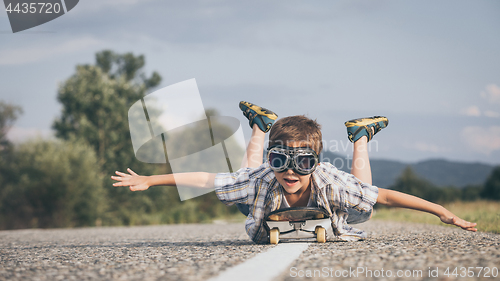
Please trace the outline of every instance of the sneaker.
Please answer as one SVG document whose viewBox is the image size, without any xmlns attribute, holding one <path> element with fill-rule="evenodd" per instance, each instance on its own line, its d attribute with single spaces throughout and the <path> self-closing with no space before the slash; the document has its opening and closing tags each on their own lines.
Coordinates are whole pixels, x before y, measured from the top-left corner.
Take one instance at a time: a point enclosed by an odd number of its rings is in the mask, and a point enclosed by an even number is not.
<svg viewBox="0 0 500 281">
<path fill-rule="evenodd" d="M 363 136 L 366 136 L 369 142 L 373 137 L 373 136 L 388 125 L 388 118 L 381 116 L 375 116 L 371 117 L 356 119 L 345 122 L 345 126 L 347 127 L 348 137 L 351 142 L 355 142 Z"/>
<path fill-rule="evenodd" d="M 240 109 L 243 111 L 243 115 L 249 120 L 249 124 L 252 129 L 254 124 L 257 124 L 260 130 L 264 132 L 268 132 L 278 116 L 273 112 L 267 109 L 258 106 L 248 102 L 242 101 L 239 104 Z"/>
</svg>

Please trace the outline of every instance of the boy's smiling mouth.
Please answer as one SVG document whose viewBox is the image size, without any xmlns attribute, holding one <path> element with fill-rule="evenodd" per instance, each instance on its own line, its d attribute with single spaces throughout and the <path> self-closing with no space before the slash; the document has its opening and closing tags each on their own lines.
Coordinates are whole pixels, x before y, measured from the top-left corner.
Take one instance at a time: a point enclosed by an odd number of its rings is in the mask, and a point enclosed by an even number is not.
<svg viewBox="0 0 500 281">
<path fill-rule="evenodd" d="M 298 179 L 284 178 L 285 183 L 289 186 L 293 186 L 294 185 L 299 181 Z"/>
</svg>

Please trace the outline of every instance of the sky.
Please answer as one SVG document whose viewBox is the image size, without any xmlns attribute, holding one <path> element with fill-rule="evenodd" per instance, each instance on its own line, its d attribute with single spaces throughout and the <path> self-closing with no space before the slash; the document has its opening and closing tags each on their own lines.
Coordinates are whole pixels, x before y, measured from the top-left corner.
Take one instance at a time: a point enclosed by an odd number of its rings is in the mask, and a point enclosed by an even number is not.
<svg viewBox="0 0 500 281">
<path fill-rule="evenodd" d="M 239 101 L 246 100 L 270 109 L 281 117 L 303 114 L 321 123 L 326 149 L 348 156 L 352 151 L 343 122 L 354 118 L 381 115 L 389 117 L 389 126 L 376 135 L 370 146 L 370 157 L 411 162 L 433 159 L 500 164 L 500 16 L 500 2 L 495 0 L 481 1 L 351 1 L 184 1 L 140 0 L 84 0 L 66 14 L 45 24 L 13 34 L 5 11 L 0 11 L 0 100 L 21 106 L 24 112 L 8 133 L 10 139 L 18 143 L 37 136 L 49 138 L 53 135 L 51 128 L 54 119 L 61 115 L 61 107 L 56 98 L 59 85 L 75 73 L 75 65 L 95 63 L 95 53 L 107 49 L 120 53 L 131 52 L 146 57 L 145 74 L 157 71 L 163 79 L 159 89 L 195 77 L 205 108 L 216 108 L 222 115 L 237 117 L 241 122 L 248 138 L 250 130 L 238 107 Z"/>
</svg>

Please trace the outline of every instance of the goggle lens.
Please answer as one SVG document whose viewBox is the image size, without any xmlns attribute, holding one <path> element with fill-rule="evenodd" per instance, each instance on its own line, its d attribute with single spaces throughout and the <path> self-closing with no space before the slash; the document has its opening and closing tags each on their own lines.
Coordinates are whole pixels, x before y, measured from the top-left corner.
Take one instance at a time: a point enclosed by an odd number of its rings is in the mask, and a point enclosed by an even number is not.
<svg viewBox="0 0 500 281">
<path fill-rule="evenodd" d="M 316 160 L 314 156 L 312 155 L 300 155 L 296 157 L 296 163 L 298 167 L 299 168 L 305 170 L 309 170 L 313 168 L 316 163 Z"/>
<path fill-rule="evenodd" d="M 315 169 L 318 163 L 318 158 L 313 149 L 307 148 L 279 147 L 274 147 L 269 149 L 268 158 L 269 164 L 272 169 L 277 172 L 282 172 L 288 169 L 292 169 L 298 173 L 302 175 L 306 175 L 312 173 Z"/>
<path fill-rule="evenodd" d="M 269 163 L 271 167 L 277 169 L 282 169 L 286 167 L 284 166 L 288 166 L 287 164 L 288 156 L 280 153 L 272 152 L 269 155 Z"/>
</svg>

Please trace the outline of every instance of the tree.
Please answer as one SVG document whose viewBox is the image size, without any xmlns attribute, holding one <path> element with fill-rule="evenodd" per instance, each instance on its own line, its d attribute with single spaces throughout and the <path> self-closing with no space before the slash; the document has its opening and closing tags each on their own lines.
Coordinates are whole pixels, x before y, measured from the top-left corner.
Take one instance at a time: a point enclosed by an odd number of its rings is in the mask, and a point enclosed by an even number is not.
<svg viewBox="0 0 500 281">
<path fill-rule="evenodd" d="M 460 190 L 454 187 L 439 187 L 426 180 L 421 178 L 413 172 L 413 170 L 408 166 L 402 173 L 393 186 L 391 186 L 391 189 L 416 196 L 427 200 L 433 202 L 447 202 L 454 201 L 460 199 L 461 195 Z"/>
<path fill-rule="evenodd" d="M 500 166 L 499 166 L 494 169 L 484 185 L 484 188 L 481 194 L 481 197 L 491 200 L 500 200 Z"/>
<path fill-rule="evenodd" d="M 86 226 L 98 224 L 102 219 L 105 201 L 105 194 L 94 151 L 87 145 L 82 143 L 63 141 L 33 140 L 16 146 L 11 162 L 0 171 L 0 178 L 2 182 L 0 189 L 0 229 L 39 227 L 57 227 Z"/>
<path fill-rule="evenodd" d="M 2 101 L 0 101 L 0 152 L 4 151 L 11 147 L 12 144 L 9 141 L 6 136 L 8 131 L 12 125 L 18 117 L 22 112 L 22 108 L 18 106 L 9 104 Z"/>
<path fill-rule="evenodd" d="M 464 201 L 474 201 L 479 200 L 483 191 L 484 186 L 482 185 L 468 185 L 462 189 L 461 192 L 461 200 Z"/>
<path fill-rule="evenodd" d="M 409 166 L 404 169 L 402 173 L 395 183 L 391 188 L 391 189 L 423 198 L 428 197 L 429 189 L 432 184 L 429 182 L 417 176 Z"/>
<path fill-rule="evenodd" d="M 162 79 L 156 71 L 147 79 L 142 71 L 145 61 L 143 56 L 135 56 L 130 53 L 120 55 L 108 50 L 96 54 L 96 65 L 80 65 L 76 67 L 76 73 L 60 86 L 57 98 L 63 106 L 62 115 L 53 124 L 57 137 L 67 140 L 71 138 L 82 139 L 88 142 L 95 150 L 103 170 L 109 172 L 126 167 L 135 161 L 130 138 L 127 116 L 128 110 L 132 104 L 139 100 L 145 95 L 146 91 L 158 85 Z"/>
<path fill-rule="evenodd" d="M 62 114 L 53 124 L 57 137 L 64 140 L 79 140 L 84 141 L 92 147 L 98 159 L 98 166 L 105 176 L 103 184 L 108 192 L 109 203 L 107 215 L 109 224 L 130 224 L 134 215 L 141 212 L 151 213 L 157 210 L 150 205 L 159 205 L 156 198 L 163 196 L 152 196 L 156 191 L 140 194 L 136 193 L 132 194 L 126 189 L 112 187 L 112 181 L 109 177 L 117 170 L 124 170 L 129 167 L 145 174 L 157 173 L 159 168 L 163 174 L 169 171 L 168 167 L 143 163 L 136 160 L 132 146 L 127 118 L 129 109 L 132 104 L 144 97 L 147 91 L 160 83 L 161 79 L 160 75 L 155 72 L 149 77 L 144 76 L 143 69 L 145 62 L 144 56 L 135 56 L 131 53 L 119 54 L 106 50 L 96 54 L 96 61 L 94 65 L 77 65 L 76 73 L 60 85 L 57 98 L 62 105 Z"/>
<path fill-rule="evenodd" d="M 154 187 L 142 192 L 131 192 L 124 187 L 114 188 L 110 177 L 116 170 L 123 171 L 129 167 L 143 175 L 171 173 L 170 164 L 149 164 L 138 161 L 134 155 L 127 117 L 131 106 L 145 95 L 147 91 L 160 83 L 161 77 L 156 71 L 149 77 L 145 76 L 142 70 L 145 63 L 144 57 L 131 54 L 119 54 L 106 50 L 96 54 L 96 61 L 94 65 L 77 65 L 75 74 L 60 85 L 57 98 L 62 105 L 62 114 L 53 124 L 57 137 L 64 140 L 83 140 L 92 147 L 99 161 L 97 166 L 105 177 L 103 186 L 107 192 L 108 205 L 102 223 L 106 225 L 120 224 L 131 225 L 173 222 L 195 222 L 221 213 L 227 214 L 226 208 L 217 199 L 213 193 L 185 202 L 180 202 L 176 187 Z M 211 203 L 203 206 L 204 211 L 196 207 L 207 202 Z M 192 136 L 189 141 L 198 141 L 197 136 Z M 183 142 L 182 150 L 191 143 Z M 234 213 L 234 207 L 228 211 Z M 149 113 L 154 109 L 148 108 Z M 164 134 L 166 139 L 170 137 Z"/>
</svg>

